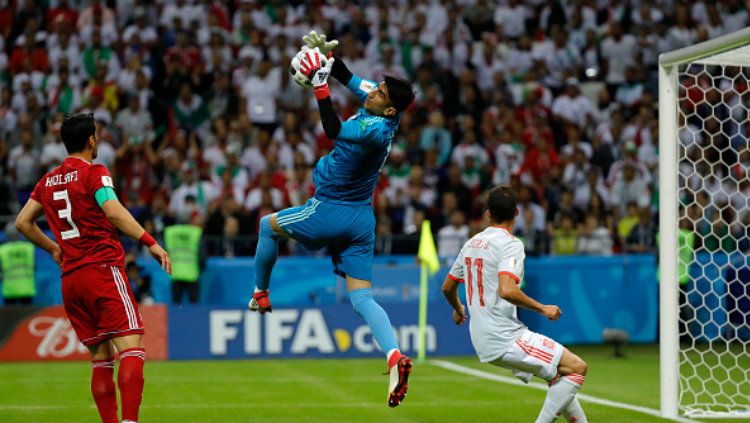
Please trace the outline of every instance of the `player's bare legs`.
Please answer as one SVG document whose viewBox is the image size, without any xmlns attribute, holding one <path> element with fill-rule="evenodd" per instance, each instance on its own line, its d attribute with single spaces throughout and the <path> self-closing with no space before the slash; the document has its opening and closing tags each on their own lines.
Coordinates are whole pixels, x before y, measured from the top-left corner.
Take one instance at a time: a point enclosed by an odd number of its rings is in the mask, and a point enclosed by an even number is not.
<svg viewBox="0 0 750 423">
<path fill-rule="evenodd" d="M 575 397 L 577 392 L 585 381 L 585 376 L 588 370 L 587 365 L 582 359 L 565 348 L 562 355 L 558 367 L 559 378 L 557 377 L 550 382 L 548 393 L 536 423 L 554 422 L 559 414 L 563 414 L 568 421 L 578 423 L 585 423 L 587 420 L 580 405 Z"/>
<path fill-rule="evenodd" d="M 122 422 L 137 422 L 140 405 L 141 404 L 144 381 L 143 370 L 145 358 L 145 351 L 142 344 L 142 335 L 138 334 L 134 334 L 110 339 L 119 352 L 120 356 L 120 364 L 118 374 L 118 385 L 120 392 L 122 407 Z"/>
<path fill-rule="evenodd" d="M 101 418 L 103 423 L 119 423 L 118 414 L 117 399 L 114 380 L 113 381 L 115 363 L 114 362 L 114 354 L 109 340 L 88 347 L 92 364 L 91 391 Z"/>
<path fill-rule="evenodd" d="M 250 310 L 257 311 L 261 314 L 272 311 L 272 308 L 269 297 L 269 286 L 271 273 L 276 261 L 278 254 L 278 241 L 280 237 L 288 237 L 280 227 L 277 220 L 277 213 L 263 217 L 260 222 L 258 241 L 255 260 L 256 284 L 255 290 L 248 306 Z"/>
<path fill-rule="evenodd" d="M 587 372 L 587 366 L 586 362 L 576 355 L 567 349 L 565 349 L 562 355 L 558 368 L 559 373 L 563 376 L 573 374 L 577 374 L 585 376 Z"/>
<path fill-rule="evenodd" d="M 401 404 L 407 393 L 409 376 L 411 371 L 412 363 L 408 357 L 401 354 L 388 315 L 374 299 L 372 293 L 371 282 L 346 276 L 347 288 L 353 308 L 366 322 L 370 328 L 373 336 L 387 356 L 389 373 L 388 405 L 393 408 Z"/>
</svg>

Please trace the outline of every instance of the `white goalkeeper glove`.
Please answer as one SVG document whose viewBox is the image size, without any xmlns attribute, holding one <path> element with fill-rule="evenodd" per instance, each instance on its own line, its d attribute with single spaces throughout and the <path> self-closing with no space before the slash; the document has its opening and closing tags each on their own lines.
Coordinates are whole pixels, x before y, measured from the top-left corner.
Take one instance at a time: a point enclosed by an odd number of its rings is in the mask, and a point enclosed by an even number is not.
<svg viewBox="0 0 750 423">
<path fill-rule="evenodd" d="M 330 75 L 335 58 L 328 58 L 320 52 L 318 47 L 307 50 L 300 61 L 300 70 L 310 79 L 310 83 L 313 85 L 316 98 L 319 100 L 330 96 L 327 80 Z"/>
<path fill-rule="evenodd" d="M 317 32 L 313 30 L 309 34 L 302 37 L 302 39 L 310 49 L 318 48 L 323 55 L 327 57 L 332 57 L 332 50 L 340 43 L 336 40 L 326 41 L 326 34 L 317 34 Z"/>
</svg>

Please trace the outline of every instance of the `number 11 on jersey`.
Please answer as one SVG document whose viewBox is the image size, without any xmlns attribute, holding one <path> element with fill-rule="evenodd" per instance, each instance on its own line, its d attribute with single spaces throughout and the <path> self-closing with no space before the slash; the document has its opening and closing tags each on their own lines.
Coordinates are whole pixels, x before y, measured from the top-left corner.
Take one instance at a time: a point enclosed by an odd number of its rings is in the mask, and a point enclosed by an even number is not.
<svg viewBox="0 0 750 423">
<path fill-rule="evenodd" d="M 479 303 L 481 307 L 485 306 L 483 295 L 484 294 L 483 279 L 483 259 L 479 258 L 473 259 L 470 257 L 466 257 L 465 261 L 467 272 L 467 276 L 468 302 L 470 306 L 472 304 L 473 290 L 472 265 L 472 259 L 477 274 L 476 280 L 477 284 L 477 292 L 479 299 Z"/>
</svg>

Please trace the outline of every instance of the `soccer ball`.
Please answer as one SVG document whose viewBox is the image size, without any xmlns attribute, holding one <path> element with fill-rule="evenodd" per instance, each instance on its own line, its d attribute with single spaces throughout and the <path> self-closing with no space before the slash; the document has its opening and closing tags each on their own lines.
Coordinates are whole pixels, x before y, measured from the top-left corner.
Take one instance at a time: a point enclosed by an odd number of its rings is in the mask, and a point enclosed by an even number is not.
<svg viewBox="0 0 750 423">
<path fill-rule="evenodd" d="M 290 64 L 289 71 L 291 75 L 293 80 L 299 85 L 305 88 L 311 86 L 310 79 L 301 71 L 300 66 L 302 60 L 305 56 L 308 51 L 307 46 L 304 46 L 292 59 Z M 325 66 L 327 63 L 327 59 L 321 55 L 321 66 Z"/>
</svg>

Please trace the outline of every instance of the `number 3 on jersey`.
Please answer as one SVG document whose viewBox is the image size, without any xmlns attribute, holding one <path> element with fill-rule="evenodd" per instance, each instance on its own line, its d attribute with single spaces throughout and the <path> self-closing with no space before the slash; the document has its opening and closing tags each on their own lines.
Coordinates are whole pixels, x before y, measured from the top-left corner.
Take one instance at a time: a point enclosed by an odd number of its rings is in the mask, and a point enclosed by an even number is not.
<svg viewBox="0 0 750 423">
<path fill-rule="evenodd" d="M 485 306 L 483 295 L 484 294 L 483 279 L 483 259 L 479 258 L 473 259 L 470 257 L 466 257 L 465 260 L 467 275 L 468 302 L 471 306 L 474 289 L 473 289 L 472 266 L 472 260 L 475 268 L 476 266 L 476 274 L 477 292 L 479 299 L 479 303 L 481 307 Z"/>
<path fill-rule="evenodd" d="M 66 205 L 65 209 L 58 210 L 58 214 L 59 218 L 68 220 L 67 221 L 72 228 L 72 229 L 65 231 L 61 231 L 60 235 L 63 240 L 79 237 L 80 233 L 76 225 L 72 219 L 72 208 L 67 189 L 60 191 L 55 191 L 53 194 L 53 200 L 64 200 Z"/>
</svg>

